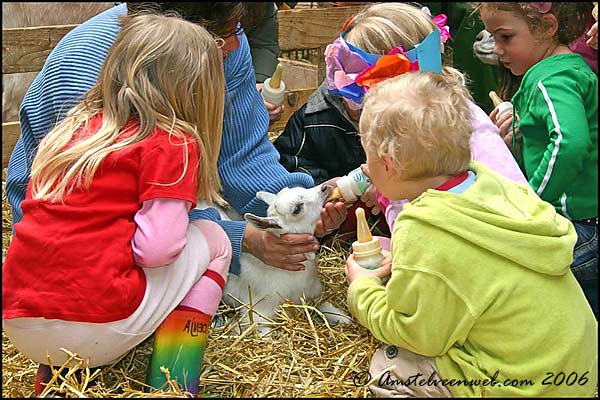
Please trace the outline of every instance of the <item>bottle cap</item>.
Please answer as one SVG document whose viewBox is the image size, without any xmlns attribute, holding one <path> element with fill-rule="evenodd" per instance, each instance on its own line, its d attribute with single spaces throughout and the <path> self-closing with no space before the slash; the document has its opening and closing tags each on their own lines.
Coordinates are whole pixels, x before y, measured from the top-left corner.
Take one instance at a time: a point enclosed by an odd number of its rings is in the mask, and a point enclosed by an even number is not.
<svg viewBox="0 0 600 400">
<path fill-rule="evenodd" d="M 497 119 L 499 119 L 505 114 L 509 112 L 512 113 L 513 111 L 513 107 L 512 103 L 508 102 L 502 102 L 497 106 L 498 110 Z"/>
<path fill-rule="evenodd" d="M 355 240 L 352 244 L 353 251 L 354 255 L 358 258 L 366 257 L 378 254 L 381 252 L 381 245 L 379 239 L 375 238 L 370 241 L 366 243 L 361 243 Z"/>
<path fill-rule="evenodd" d="M 365 215 L 364 209 L 360 207 L 355 210 L 357 225 L 357 240 L 352 243 L 353 251 L 356 257 L 365 257 L 377 254 L 381 252 L 381 246 L 379 241 L 377 238 L 373 238 L 368 226 Z"/>
<path fill-rule="evenodd" d="M 277 66 L 275 71 L 269 82 L 270 87 L 274 89 L 279 89 L 281 84 L 283 69 L 281 64 L 279 63 Z"/>
<path fill-rule="evenodd" d="M 593 2 L 594 6 L 593 11 L 592 9 L 592 14 L 595 20 L 598 21 L 598 4 L 597 2 Z"/>
<path fill-rule="evenodd" d="M 494 107 L 496 107 L 501 103 L 504 101 L 499 97 L 495 91 L 490 91 L 489 94 L 489 96 L 493 103 Z"/>
</svg>

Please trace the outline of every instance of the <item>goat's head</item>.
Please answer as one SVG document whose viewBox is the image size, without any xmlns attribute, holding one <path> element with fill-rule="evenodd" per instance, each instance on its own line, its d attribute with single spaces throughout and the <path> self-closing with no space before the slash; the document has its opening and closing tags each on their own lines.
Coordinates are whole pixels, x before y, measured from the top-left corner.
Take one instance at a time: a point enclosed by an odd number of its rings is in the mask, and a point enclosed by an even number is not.
<svg viewBox="0 0 600 400">
<path fill-rule="evenodd" d="M 261 191 L 257 193 L 257 198 L 265 202 L 269 205 L 267 212 L 267 217 L 261 217 L 248 213 L 244 215 L 245 220 L 253 224 L 261 229 L 267 230 L 276 234 L 293 233 L 314 233 L 315 228 L 320 216 L 320 212 L 322 208 L 333 188 L 330 185 L 322 184 L 309 189 L 297 187 L 293 188 L 285 188 L 276 194 Z"/>
<path fill-rule="evenodd" d="M 478 33 L 473 44 L 473 50 L 474 54 L 482 63 L 490 65 L 499 65 L 499 60 L 497 55 L 493 53 L 495 42 L 494 38 L 488 31 L 484 29 Z"/>
</svg>

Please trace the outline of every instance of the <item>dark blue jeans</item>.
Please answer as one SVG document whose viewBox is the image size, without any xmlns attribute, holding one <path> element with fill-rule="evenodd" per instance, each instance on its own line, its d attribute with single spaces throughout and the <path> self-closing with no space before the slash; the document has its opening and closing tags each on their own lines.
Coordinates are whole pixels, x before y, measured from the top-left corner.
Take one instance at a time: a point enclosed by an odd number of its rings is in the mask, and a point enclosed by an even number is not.
<svg viewBox="0 0 600 400">
<path fill-rule="evenodd" d="M 587 299 L 597 319 L 598 313 L 598 232 L 597 225 L 591 225 L 573 222 L 578 238 L 574 250 L 574 260 L 571 269 L 584 292 Z"/>
</svg>

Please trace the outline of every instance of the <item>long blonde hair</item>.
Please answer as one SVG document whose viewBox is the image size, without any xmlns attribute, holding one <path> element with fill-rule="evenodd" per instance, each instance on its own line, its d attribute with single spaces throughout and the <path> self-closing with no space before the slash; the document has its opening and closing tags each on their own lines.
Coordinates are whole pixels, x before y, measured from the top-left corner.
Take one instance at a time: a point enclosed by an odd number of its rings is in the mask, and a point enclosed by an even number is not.
<svg viewBox="0 0 600 400">
<path fill-rule="evenodd" d="M 123 27 L 109 51 L 96 83 L 86 94 L 83 100 L 69 111 L 66 116 L 41 142 L 32 166 L 32 198 L 54 202 L 60 201 L 75 188 L 88 189 L 99 165 L 110 153 L 143 140 L 159 128 L 183 142 L 184 168 L 180 177 L 175 183 L 183 178 L 188 168 L 198 168 L 198 181 L 197 196 L 211 204 L 222 199 L 219 193 L 222 189 L 217 169 L 217 162 L 221 145 L 225 86 L 222 55 L 211 35 L 203 28 L 173 15 L 155 15 L 147 14 L 123 18 Z M 99 130 L 91 136 L 74 141 L 75 134 L 87 125 L 88 121 L 102 111 L 103 115 L 102 124 Z M 197 143 L 199 151 L 199 165 L 188 165 L 188 146 L 192 140 Z M 139 123 L 139 130 L 122 140 L 117 141 L 125 124 L 133 119 Z"/>
</svg>

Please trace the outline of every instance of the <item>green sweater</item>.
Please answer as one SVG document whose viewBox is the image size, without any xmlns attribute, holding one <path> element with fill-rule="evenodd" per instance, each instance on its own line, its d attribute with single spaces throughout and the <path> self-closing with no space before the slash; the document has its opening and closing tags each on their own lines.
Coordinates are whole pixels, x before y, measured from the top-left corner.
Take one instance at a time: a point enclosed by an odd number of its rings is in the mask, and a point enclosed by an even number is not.
<svg viewBox="0 0 600 400">
<path fill-rule="evenodd" d="M 579 54 L 567 54 L 548 57 L 534 65 L 524 76 L 519 89 L 511 100 L 519 120 L 519 128 L 523 138 L 522 155 L 518 158 L 530 184 L 541 198 L 549 202 L 563 215 L 570 219 L 575 220 L 597 217 L 598 201 L 598 127 L 597 123 L 598 103 L 598 80 L 596 75 Z"/>
<path fill-rule="evenodd" d="M 479 384 L 447 386 L 454 396 L 512 397 L 517 396 L 593 396 L 597 381 L 597 323 L 584 295 L 569 267 L 576 236 L 572 223 L 557 213 L 551 205 L 542 201 L 528 186 L 516 184 L 474 161 L 469 168 L 477 174 L 476 182 L 460 195 L 430 189 L 404 207 L 397 219 L 392 237 L 392 274 L 386 286 L 376 277 L 361 277 L 351 283 L 348 293 L 349 311 L 379 340 L 434 359 L 442 379 L 481 380 Z M 562 372 L 568 376 L 574 372 L 581 384 L 541 385 L 548 373 L 558 374 Z M 531 380 L 533 385 L 502 386 L 505 379 Z M 497 386 L 484 385 L 483 380 L 493 377 L 496 373 Z"/>
</svg>

